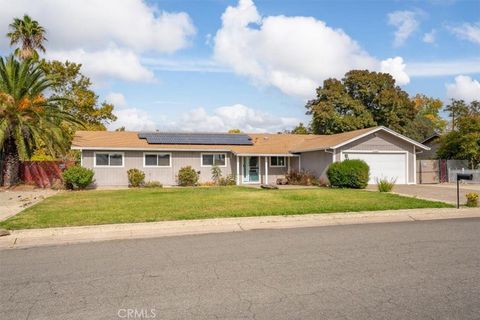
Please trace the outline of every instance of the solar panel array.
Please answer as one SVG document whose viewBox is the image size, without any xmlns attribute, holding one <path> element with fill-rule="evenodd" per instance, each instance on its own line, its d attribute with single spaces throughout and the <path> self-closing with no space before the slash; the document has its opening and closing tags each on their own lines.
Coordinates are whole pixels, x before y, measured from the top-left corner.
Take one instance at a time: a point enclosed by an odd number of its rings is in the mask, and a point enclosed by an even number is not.
<svg viewBox="0 0 480 320">
<path fill-rule="evenodd" d="M 211 133 L 178 133 L 144 132 L 140 132 L 138 135 L 140 139 L 146 139 L 149 144 L 182 144 L 205 145 L 253 145 L 251 137 L 245 134 L 233 134 Z"/>
</svg>

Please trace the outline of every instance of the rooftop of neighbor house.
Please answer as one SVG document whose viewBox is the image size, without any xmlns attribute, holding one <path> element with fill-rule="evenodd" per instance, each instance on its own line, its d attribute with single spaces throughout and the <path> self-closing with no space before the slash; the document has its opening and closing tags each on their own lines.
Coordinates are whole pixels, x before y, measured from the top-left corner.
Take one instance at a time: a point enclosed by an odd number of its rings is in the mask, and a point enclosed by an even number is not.
<svg viewBox="0 0 480 320">
<path fill-rule="evenodd" d="M 430 149 L 415 141 L 401 135 L 387 128 L 381 126 L 328 135 L 313 135 L 258 133 L 187 133 L 153 132 L 113 131 L 77 131 L 72 142 L 72 149 L 84 150 L 165 150 L 202 151 L 206 150 L 232 152 L 236 154 L 259 154 L 288 155 L 298 152 L 332 149 L 356 139 L 381 130 L 386 131 L 410 142 L 423 149 Z"/>
</svg>

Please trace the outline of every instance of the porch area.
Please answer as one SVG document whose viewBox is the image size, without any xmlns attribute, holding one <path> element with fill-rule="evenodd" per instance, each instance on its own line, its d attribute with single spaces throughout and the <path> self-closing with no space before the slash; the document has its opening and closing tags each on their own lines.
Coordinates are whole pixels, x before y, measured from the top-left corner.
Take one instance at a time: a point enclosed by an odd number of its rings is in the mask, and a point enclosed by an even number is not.
<svg viewBox="0 0 480 320">
<path fill-rule="evenodd" d="M 292 170 L 301 171 L 301 162 L 299 156 L 290 154 L 286 155 L 236 155 L 236 173 L 237 185 L 249 185 L 272 184 L 276 184 L 277 179 L 281 178 L 285 178 L 285 175 Z"/>
</svg>

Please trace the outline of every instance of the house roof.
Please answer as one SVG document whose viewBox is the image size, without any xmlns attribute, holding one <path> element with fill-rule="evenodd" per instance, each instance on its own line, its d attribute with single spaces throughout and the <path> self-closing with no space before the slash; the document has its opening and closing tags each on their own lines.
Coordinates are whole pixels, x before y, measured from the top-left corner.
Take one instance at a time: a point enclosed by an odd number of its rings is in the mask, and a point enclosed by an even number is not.
<svg viewBox="0 0 480 320">
<path fill-rule="evenodd" d="M 146 139 L 139 139 L 139 132 L 86 131 L 77 131 L 72 143 L 72 149 L 85 150 L 152 150 L 213 151 L 229 151 L 239 155 L 257 155 L 261 154 L 274 155 L 290 155 L 294 153 L 330 149 L 334 149 L 343 145 L 380 130 L 386 131 L 423 149 L 428 150 L 429 148 L 417 142 L 399 134 L 394 131 L 384 127 L 368 128 L 332 135 L 308 135 L 286 134 L 275 134 L 261 133 L 247 134 L 251 137 L 252 145 L 230 145 L 208 144 L 149 144 Z"/>
</svg>

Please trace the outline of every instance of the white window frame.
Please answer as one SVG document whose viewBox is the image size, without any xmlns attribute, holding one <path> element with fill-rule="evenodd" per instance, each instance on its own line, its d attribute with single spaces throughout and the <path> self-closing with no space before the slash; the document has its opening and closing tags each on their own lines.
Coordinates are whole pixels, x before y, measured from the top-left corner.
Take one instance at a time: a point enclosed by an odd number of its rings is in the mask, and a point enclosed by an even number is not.
<svg viewBox="0 0 480 320">
<path fill-rule="evenodd" d="M 107 152 L 97 151 L 99 152 L 94 152 L 94 167 L 97 168 L 123 168 L 125 164 L 125 153 L 123 152 Z M 120 166 L 111 166 L 110 164 L 106 165 L 97 165 L 96 158 L 97 160 L 96 155 L 98 154 L 108 154 L 109 156 L 109 164 L 110 162 L 110 155 L 114 155 L 118 154 L 122 156 L 122 165 Z"/>
<path fill-rule="evenodd" d="M 201 153 L 201 167 L 211 167 L 215 166 L 215 164 L 211 165 L 204 165 L 203 160 L 203 156 L 206 155 L 224 155 L 225 159 L 225 164 L 223 165 L 217 165 L 217 167 L 227 167 L 228 158 L 226 153 Z"/>
<path fill-rule="evenodd" d="M 146 168 L 168 168 L 172 167 L 172 153 L 168 152 L 144 152 L 143 155 L 143 167 Z M 146 165 L 146 155 L 157 155 L 155 156 L 162 155 L 169 155 L 169 164 L 168 166 L 158 165 L 158 157 L 157 160 L 157 165 Z"/>
<path fill-rule="evenodd" d="M 270 167 L 286 167 L 286 164 L 287 160 L 285 156 L 270 156 L 270 162 L 269 160 Z M 284 158 L 284 164 L 282 165 L 272 165 L 272 159 L 274 158 Z"/>
</svg>

